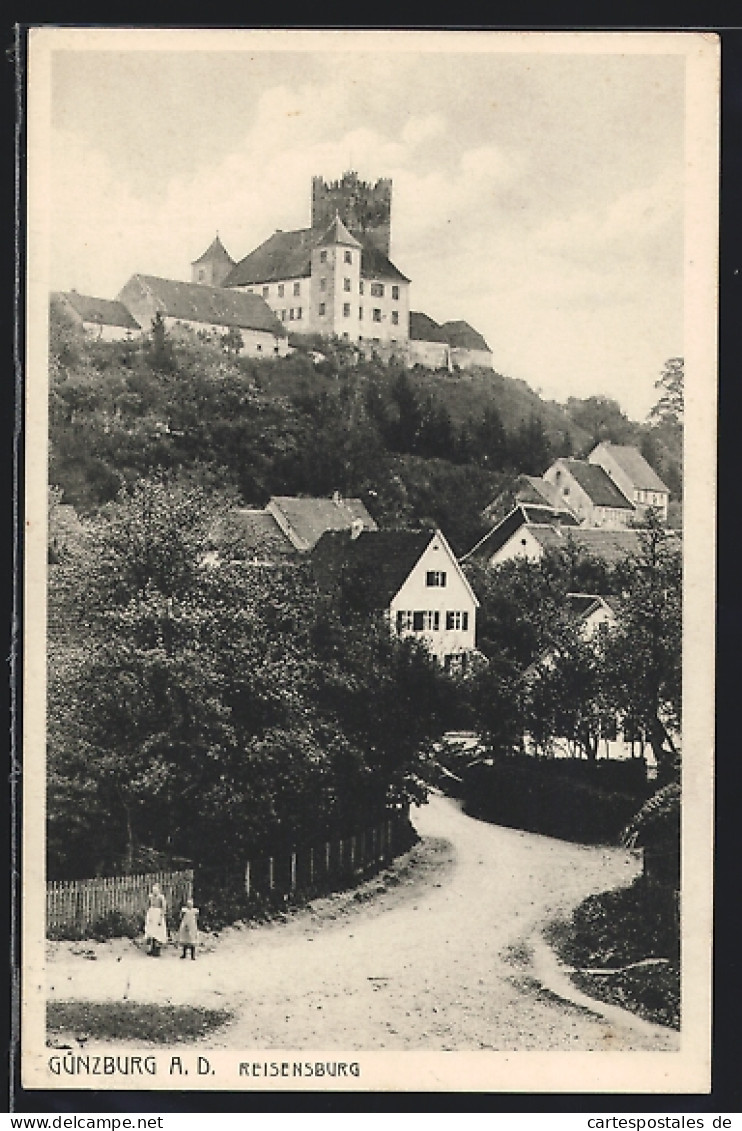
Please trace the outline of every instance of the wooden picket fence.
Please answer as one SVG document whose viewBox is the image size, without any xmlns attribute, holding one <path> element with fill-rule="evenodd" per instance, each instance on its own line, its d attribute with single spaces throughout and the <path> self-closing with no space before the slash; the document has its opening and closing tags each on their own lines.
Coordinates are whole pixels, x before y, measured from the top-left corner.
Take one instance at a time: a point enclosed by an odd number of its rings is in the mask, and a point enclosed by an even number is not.
<svg viewBox="0 0 742 1131">
<path fill-rule="evenodd" d="M 351 834 L 282 853 L 248 860 L 245 865 L 244 890 L 248 903 L 285 900 L 298 895 L 326 890 L 376 872 L 409 847 L 411 834 L 408 808 L 391 811 L 374 824 L 360 829 Z"/>
<path fill-rule="evenodd" d="M 163 871 L 144 874 L 49 882 L 46 886 L 46 903 L 47 935 L 53 936 L 74 934 L 81 938 L 96 923 L 115 912 L 130 920 L 140 920 L 143 929 L 149 894 L 154 884 L 159 885 L 167 900 L 169 925 L 175 924 L 181 906 L 193 895 L 194 870 L 169 872 Z"/>
</svg>

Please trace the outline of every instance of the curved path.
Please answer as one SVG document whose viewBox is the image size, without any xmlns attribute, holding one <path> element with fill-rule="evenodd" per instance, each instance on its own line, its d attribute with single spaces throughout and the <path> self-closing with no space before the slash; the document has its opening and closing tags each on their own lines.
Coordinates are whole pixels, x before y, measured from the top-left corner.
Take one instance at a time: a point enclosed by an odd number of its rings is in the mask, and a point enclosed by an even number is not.
<svg viewBox="0 0 742 1131">
<path fill-rule="evenodd" d="M 62 998 L 120 998 L 228 1007 L 236 1012 L 233 1024 L 209 1036 L 210 1047 L 348 1050 L 587 1050 L 676 1049 L 678 1034 L 634 1026 L 616 1010 L 609 1018 L 555 996 L 533 976 L 531 936 L 555 913 L 567 911 L 588 894 L 629 882 L 639 867 L 635 856 L 620 849 L 582 846 L 473 820 L 449 799 L 434 797 L 413 816 L 423 840 L 419 868 L 364 885 L 364 891 L 314 901 L 312 907 L 269 926 L 233 928 L 205 945 L 195 963 L 177 961 L 174 951 L 159 960 L 146 959 L 130 942 L 97 950 L 95 963 L 59 950 L 49 964 L 50 996 Z"/>
</svg>

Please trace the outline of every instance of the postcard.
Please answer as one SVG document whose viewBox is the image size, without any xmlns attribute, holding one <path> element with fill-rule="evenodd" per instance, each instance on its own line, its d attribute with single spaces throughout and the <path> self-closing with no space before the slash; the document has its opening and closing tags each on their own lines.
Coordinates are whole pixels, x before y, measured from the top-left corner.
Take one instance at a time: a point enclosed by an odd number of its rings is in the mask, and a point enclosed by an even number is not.
<svg viewBox="0 0 742 1131">
<path fill-rule="evenodd" d="M 36 26 L 27 30 L 25 611 L 21 1071 L 24 1088 L 126 1090 L 312 1091 L 709 1092 L 711 1066 L 716 382 L 719 42 L 713 34 L 676 32 L 340 31 Z"/>
</svg>

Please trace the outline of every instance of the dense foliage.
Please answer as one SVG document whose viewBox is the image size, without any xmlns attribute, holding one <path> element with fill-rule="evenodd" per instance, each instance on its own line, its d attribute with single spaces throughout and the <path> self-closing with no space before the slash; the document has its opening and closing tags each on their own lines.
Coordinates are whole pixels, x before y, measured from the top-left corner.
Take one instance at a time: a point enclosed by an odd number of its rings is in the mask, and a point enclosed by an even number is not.
<svg viewBox="0 0 742 1131">
<path fill-rule="evenodd" d="M 613 570 L 570 547 L 541 561 L 467 570 L 480 602 L 477 636 L 481 659 L 459 683 L 442 673 L 418 644 L 393 638 L 379 613 L 359 600 L 331 601 L 317 590 L 306 563 L 259 569 L 234 562 L 205 567 L 215 523 L 235 504 L 261 505 L 273 494 L 328 494 L 334 490 L 362 498 L 382 528 L 439 525 L 459 554 L 469 549 L 485 530 L 481 510 L 518 473 L 541 473 L 557 454 L 583 454 L 597 438 L 640 444 L 669 482 L 681 448 L 682 362 L 673 358 L 660 380 L 663 395 L 650 425 L 634 425 L 606 397 L 567 402 L 566 413 L 495 373 L 433 374 L 359 362 L 341 344 L 324 343 L 321 361 L 302 349 L 284 359 L 247 360 L 233 343 L 169 337 L 161 323 L 139 342 L 90 343 L 53 311 L 50 366 L 50 579 L 48 844 L 50 877 L 84 875 L 180 858 L 238 865 L 248 854 L 350 828 L 376 810 L 417 795 L 422 752 L 449 725 L 471 724 L 495 753 L 517 751 L 526 730 L 546 755 L 557 736 L 592 760 L 606 711 L 648 733 L 659 761 L 669 765 L 676 755 L 671 738 L 680 716 L 680 553 L 662 528 L 650 520 L 640 554 Z M 608 640 L 586 641 L 565 609 L 565 595 L 576 590 L 623 597 L 619 626 Z"/>
<path fill-rule="evenodd" d="M 115 498 L 121 487 L 159 471 L 187 470 L 205 485 L 230 486 L 245 505 L 263 505 L 272 494 L 341 494 L 361 497 L 381 526 L 414 526 L 428 520 L 442 527 L 457 551 L 464 553 L 485 532 L 480 513 L 513 470 L 541 473 L 557 455 L 570 453 L 585 435 L 562 411 L 543 402 L 523 384 L 483 370 L 465 374 L 433 373 L 359 361 L 340 343 L 326 343 L 320 362 L 304 348 L 285 358 L 246 359 L 218 342 L 181 335 L 171 338 L 156 324 L 144 339 L 111 343 L 86 341 L 58 310 L 52 309 L 50 408 L 50 481 L 63 491 L 64 502 L 87 514 Z"/>
<path fill-rule="evenodd" d="M 387 806 L 417 796 L 417 765 L 421 749 L 445 727 L 446 679 L 419 644 L 392 638 L 384 624 L 359 617 L 341 620 L 329 601 L 318 592 L 306 567 L 254 568 L 237 563 L 203 564 L 213 517 L 231 501 L 190 482 L 142 480 L 88 523 L 84 538 L 52 572 L 48 814 L 50 874 L 65 876 L 132 867 L 155 852 L 212 864 L 244 861 L 247 853 L 318 837 L 326 830 L 346 830 Z"/>
</svg>

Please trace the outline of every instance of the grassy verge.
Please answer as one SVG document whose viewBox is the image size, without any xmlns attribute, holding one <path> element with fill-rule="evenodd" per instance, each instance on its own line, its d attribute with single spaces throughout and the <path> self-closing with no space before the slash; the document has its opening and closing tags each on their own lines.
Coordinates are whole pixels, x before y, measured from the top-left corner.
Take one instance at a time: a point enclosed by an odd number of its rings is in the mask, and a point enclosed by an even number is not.
<svg viewBox="0 0 742 1131">
<path fill-rule="evenodd" d="M 679 1029 L 681 1013 L 680 985 L 679 934 L 674 898 L 669 894 L 648 887 L 640 877 L 628 887 L 588 897 L 577 907 L 568 921 L 552 924 L 548 936 L 561 961 L 579 970 L 571 976 L 577 988 L 597 999 L 618 1005 L 650 1021 Z M 615 969 L 615 973 L 598 975 L 587 973 L 591 969 Z M 644 965 L 621 969 L 648 958 L 663 960 Z"/>
<path fill-rule="evenodd" d="M 230 1020 L 233 1015 L 228 1011 L 194 1007 L 123 1002 L 52 1001 L 47 1004 L 47 1032 L 49 1036 L 71 1035 L 78 1040 L 125 1041 L 162 1044 L 185 1043 L 201 1039 Z"/>
</svg>

